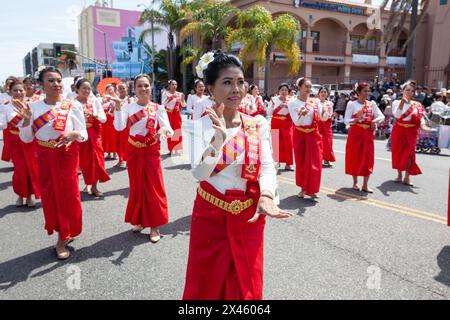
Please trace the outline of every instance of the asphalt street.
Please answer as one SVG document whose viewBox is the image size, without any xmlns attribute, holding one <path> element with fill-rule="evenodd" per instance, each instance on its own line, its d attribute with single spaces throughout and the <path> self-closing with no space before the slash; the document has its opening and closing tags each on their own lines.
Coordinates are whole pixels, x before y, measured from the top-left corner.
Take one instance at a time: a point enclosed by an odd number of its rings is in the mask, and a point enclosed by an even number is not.
<svg viewBox="0 0 450 320">
<path fill-rule="evenodd" d="M 450 151 L 445 149 L 440 156 L 419 154 L 418 162 L 424 174 L 413 178 L 414 188 L 392 182 L 396 175 L 391 168 L 390 155 L 385 148 L 385 141 L 376 141 L 376 156 L 375 171 L 369 183 L 376 193 L 367 196 L 351 189 L 351 177 L 344 175 L 345 136 L 335 136 L 335 149 L 337 160 L 334 168 L 323 170 L 321 197 L 317 202 L 307 199 L 301 200 L 296 197 L 299 190 L 295 185 L 294 172 L 279 171 L 280 207 L 295 213 L 292 218 L 285 220 L 268 219 L 265 232 L 265 266 L 264 299 L 450 299 L 450 228 L 446 226 Z M 49 237 L 44 229 L 43 211 L 40 205 L 34 210 L 16 208 L 11 182 L 12 165 L 0 162 L 0 299 L 181 299 L 183 291 L 188 253 L 190 220 L 197 184 L 191 174 L 188 158 L 172 159 L 165 155 L 163 161 L 165 183 L 169 201 L 170 223 L 160 230 L 164 238 L 157 244 L 149 243 L 148 229 L 141 234 L 132 234 L 130 226 L 124 223 L 124 215 L 128 194 L 128 178 L 126 170 L 113 168 L 115 161 L 106 161 L 112 180 L 100 186 L 106 198 L 98 200 L 83 194 L 83 234 L 70 245 L 74 250 L 69 261 L 57 262 L 53 247 L 56 241 L 56 235 Z M 80 178 L 80 190 L 85 186 Z"/>
</svg>

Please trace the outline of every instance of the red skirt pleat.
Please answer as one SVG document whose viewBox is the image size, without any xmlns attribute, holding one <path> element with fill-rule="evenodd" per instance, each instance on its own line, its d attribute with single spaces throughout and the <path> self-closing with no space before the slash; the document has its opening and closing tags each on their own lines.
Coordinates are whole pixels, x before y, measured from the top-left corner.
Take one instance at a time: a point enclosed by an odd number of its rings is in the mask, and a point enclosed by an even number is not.
<svg viewBox="0 0 450 320">
<path fill-rule="evenodd" d="M 36 142 L 28 143 L 22 142 L 19 136 L 11 134 L 10 137 L 10 151 L 11 157 L 14 167 L 14 171 L 12 179 L 13 189 L 16 194 L 23 198 L 27 198 L 34 194 L 36 199 L 40 199 L 40 195 L 38 175 L 37 155 Z"/>
<path fill-rule="evenodd" d="M 10 147 L 9 149 L 10 143 L 10 139 L 11 133 L 10 135 L 9 129 L 5 129 L 4 131 L 3 129 L 3 147 L 1 156 L 1 160 L 7 162 L 11 162 Z"/>
<path fill-rule="evenodd" d="M 98 182 L 102 183 L 110 180 L 109 176 L 105 169 L 105 165 L 104 154 L 102 143 L 101 127 L 99 126 L 96 128 L 91 128 L 87 129 L 88 135 L 88 139 L 86 142 L 80 143 L 80 166 L 83 176 L 86 185 L 92 185 Z"/>
<path fill-rule="evenodd" d="M 374 163 L 374 132 L 370 129 L 365 129 L 355 125 L 350 128 L 346 145 L 345 168 L 345 173 L 354 176 L 368 176 L 373 173 Z"/>
<path fill-rule="evenodd" d="M 294 128 L 294 152 L 296 168 L 296 182 L 297 186 L 301 187 L 305 194 L 310 195 L 318 193 L 320 189 L 322 170 L 322 138 L 317 129 L 311 133 L 304 133 Z"/>
<path fill-rule="evenodd" d="M 118 133 L 114 127 L 113 120 L 114 122 L 114 116 L 109 114 L 107 114 L 107 120 L 103 125 L 103 138 L 102 136 L 103 149 L 105 153 L 115 153 L 117 152 L 118 138 Z"/>
<path fill-rule="evenodd" d="M 416 143 L 418 135 L 418 131 L 417 128 L 405 128 L 401 126 L 396 123 L 392 131 L 391 145 L 392 155 L 392 168 L 398 170 L 403 171 L 407 170 L 409 161 L 411 160 L 411 166 L 409 172 L 410 175 L 418 175 L 422 173 L 419 167 L 416 162 Z"/>
<path fill-rule="evenodd" d="M 175 111 L 171 112 L 167 112 L 168 116 L 171 127 L 174 130 L 174 134 L 172 138 L 167 139 L 168 147 L 169 151 L 171 152 L 175 150 L 175 151 L 179 151 L 183 150 L 183 146 L 182 125 L 182 120 L 181 113 L 178 111 Z"/>
<path fill-rule="evenodd" d="M 66 240 L 78 236 L 82 231 L 82 214 L 81 199 L 79 189 L 78 169 L 79 163 L 79 144 L 75 142 L 68 147 L 56 148 L 48 148 L 37 145 L 39 176 L 39 183 L 45 220 L 45 228 L 50 236 L 54 231 L 59 232 L 59 239 Z"/>
<path fill-rule="evenodd" d="M 146 148 L 137 148 L 130 146 L 127 153 L 127 163 L 130 187 L 130 193 L 126 213 L 125 222 L 129 223 L 135 226 L 140 225 L 147 228 L 150 227 L 155 228 L 164 225 L 168 223 L 168 207 L 162 171 L 160 156 L 160 143 L 154 145 Z"/>
<path fill-rule="evenodd" d="M 324 122 L 320 121 L 319 124 L 320 133 L 322 137 L 323 143 L 323 160 L 326 161 L 331 162 L 335 162 L 336 160 L 335 155 L 333 149 L 333 135 L 331 125 L 332 122 L 330 118 L 328 121 Z"/>
<path fill-rule="evenodd" d="M 119 161 L 126 161 L 126 157 L 127 149 L 129 145 L 128 141 L 129 135 L 129 128 L 127 127 L 126 129 L 120 132 L 118 132 L 118 148 L 117 146 Z"/>
<path fill-rule="evenodd" d="M 273 154 L 274 161 L 280 163 L 284 163 L 287 165 L 293 165 L 293 126 L 292 121 L 285 121 L 277 119 L 272 118 L 271 129 L 272 142 Z"/>
<path fill-rule="evenodd" d="M 207 202 L 197 195 L 194 205 L 191 225 L 189 255 L 183 300 L 261 300 L 263 296 L 263 252 L 265 217 L 261 216 L 254 224 L 246 222 L 252 218 L 256 210 L 255 205 L 237 215 L 233 215 Z M 201 185 L 204 190 L 228 202 L 248 199 L 244 196 L 236 196 L 222 195 L 208 183 L 202 182 Z"/>
</svg>

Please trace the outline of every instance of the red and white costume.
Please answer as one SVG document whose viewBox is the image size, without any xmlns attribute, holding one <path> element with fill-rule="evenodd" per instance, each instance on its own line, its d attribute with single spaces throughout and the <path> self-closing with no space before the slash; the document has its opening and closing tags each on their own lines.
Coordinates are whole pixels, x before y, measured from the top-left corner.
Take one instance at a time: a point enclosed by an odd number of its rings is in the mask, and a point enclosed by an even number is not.
<svg viewBox="0 0 450 320">
<path fill-rule="evenodd" d="M 297 98 L 290 102 L 288 106 L 290 114 L 295 126 L 293 143 L 294 147 L 294 153 L 296 168 L 296 183 L 306 195 L 312 195 L 318 193 L 320 189 L 322 170 L 322 138 L 319 131 L 319 122 L 328 119 L 321 119 L 322 110 L 320 105 L 317 104 L 317 100 L 313 99 L 309 99 L 305 102 Z M 299 111 L 303 109 L 309 110 L 305 116 L 299 115 Z"/>
<path fill-rule="evenodd" d="M 9 149 L 10 143 L 10 135 L 9 130 L 10 129 L 6 128 L 3 131 L 3 146 L 2 150 L 1 159 L 2 160 L 6 162 L 11 162 L 10 147 Z M 6 93 L 2 93 L 4 94 L 0 94 L 0 113 L 5 109 L 6 103 L 10 101 L 12 99 L 11 96 Z"/>
<path fill-rule="evenodd" d="M 169 150 L 172 154 L 172 151 L 183 151 L 182 121 L 181 112 L 183 105 L 183 94 L 179 92 L 172 94 L 168 91 L 164 91 L 162 98 L 162 104 L 166 110 L 171 127 L 174 131 L 174 136 L 167 140 Z"/>
<path fill-rule="evenodd" d="M 117 143 L 118 143 L 117 150 L 119 161 L 126 161 L 126 155 L 129 144 L 128 140 L 129 136 L 129 128 L 127 127 L 122 131 L 118 132 Z M 123 99 L 121 99 L 121 105 L 124 106 L 132 103 L 136 101 L 132 98 L 127 96 Z"/>
<path fill-rule="evenodd" d="M 278 96 L 271 99 L 268 106 L 267 112 L 267 116 L 271 118 L 271 132 L 274 161 L 278 163 L 284 163 L 287 165 L 293 165 L 293 123 L 289 113 L 288 104 L 290 101 L 289 96 L 284 103 Z"/>
<path fill-rule="evenodd" d="M 240 112 L 251 116 L 264 115 L 264 104 L 263 100 L 261 96 L 258 96 L 254 97 L 254 96 L 250 94 L 246 94 L 240 106 L 239 110 Z"/>
<path fill-rule="evenodd" d="M 15 112 L 13 104 L 10 102 L 6 102 L 3 106 L 0 112 L 0 130 L 5 129 L 9 129 L 9 151 L 14 167 L 14 171 L 12 179 L 13 189 L 16 194 L 23 198 L 27 198 L 34 194 L 36 199 L 40 199 L 40 194 L 38 180 L 37 153 L 35 142 L 27 143 L 22 142 L 19 136 L 19 130 L 18 126 L 22 123 L 23 117 Z"/>
<path fill-rule="evenodd" d="M 103 148 L 105 153 L 117 153 L 118 149 L 118 143 L 119 135 L 117 131 L 115 130 L 113 122 L 114 122 L 114 114 L 110 112 L 114 103 L 109 98 L 105 98 L 103 102 L 103 108 L 107 118 L 106 122 L 103 125 L 103 131 L 102 138 Z"/>
<path fill-rule="evenodd" d="M 114 126 L 119 132 L 129 127 L 129 145 L 127 151 L 127 164 L 130 186 L 130 191 L 128 203 L 126 211 L 125 222 L 129 223 L 135 226 L 139 226 L 155 228 L 164 225 L 168 223 L 168 210 L 167 199 L 164 185 L 160 155 L 160 141 L 156 136 L 159 128 L 166 128 L 173 134 L 166 112 L 162 106 L 152 103 L 145 107 L 136 103 L 132 103 L 125 106 L 119 111 L 115 112 Z"/>
<path fill-rule="evenodd" d="M 203 113 L 205 112 L 207 108 L 212 106 L 214 103 L 210 98 L 209 96 L 203 95 L 204 96 L 200 97 L 197 95 L 189 95 L 186 106 L 189 113 L 190 112 L 193 116 L 193 120 L 196 120 L 202 117 Z"/>
<path fill-rule="evenodd" d="M 41 193 L 42 203 L 45 219 L 45 228 L 50 236 L 54 231 L 59 232 L 60 240 L 66 240 L 78 236 L 82 230 L 82 211 L 79 187 L 78 171 L 79 163 L 79 143 L 75 141 L 67 146 L 56 148 L 55 143 L 63 134 L 75 131 L 79 132 L 83 141 L 88 139 L 83 111 L 80 106 L 73 105 L 73 101 L 65 100 L 54 106 L 48 105 L 43 101 L 30 105 L 32 115 L 29 126 L 20 128 L 20 137 L 23 142 L 30 143 L 36 137 L 37 143 L 39 185 Z"/>
<path fill-rule="evenodd" d="M 183 300 L 258 300 L 263 298 L 263 248 L 265 217 L 261 216 L 255 223 L 248 223 L 255 213 L 261 189 L 276 194 L 276 174 L 270 144 L 269 130 L 267 122 L 263 117 L 250 117 L 241 113 L 242 126 L 228 129 L 224 145 L 215 155 L 203 158 L 204 152 L 215 149 L 209 144 L 214 133 L 211 120 L 207 115 L 201 119 L 203 129 L 195 131 L 195 155 L 193 173 L 194 177 L 201 181 L 193 208 L 190 238 L 189 258 Z"/>
<path fill-rule="evenodd" d="M 83 109 L 85 117 L 87 131 L 89 139 L 85 142 L 80 143 L 80 167 L 83 175 L 84 181 L 86 185 L 93 185 L 98 182 L 102 183 L 111 180 L 105 169 L 105 164 L 103 147 L 102 142 L 102 126 L 106 121 L 106 116 L 102 104 L 97 98 L 90 96 L 88 99 L 87 104 L 82 105 L 78 100 L 74 101 L 74 105 Z"/>
<path fill-rule="evenodd" d="M 385 117 L 378 107 L 375 101 L 368 101 L 366 100 L 364 105 L 359 103 L 358 101 L 352 101 L 347 104 L 344 121 L 346 125 L 351 125 L 349 132 L 346 146 L 345 167 L 346 174 L 354 176 L 368 176 L 373 173 L 374 161 L 374 131 L 371 126 L 374 121 L 378 122 L 382 122 Z M 363 109 L 364 117 L 361 122 L 357 122 L 357 113 Z"/>
<path fill-rule="evenodd" d="M 336 160 L 333 149 L 333 142 L 332 123 L 332 119 L 331 115 L 333 114 L 333 102 L 325 100 L 323 104 L 319 99 L 318 102 L 322 110 L 326 110 L 328 116 L 326 121 L 319 121 L 319 128 L 323 143 L 323 160 L 330 162 L 335 162 Z"/>
</svg>

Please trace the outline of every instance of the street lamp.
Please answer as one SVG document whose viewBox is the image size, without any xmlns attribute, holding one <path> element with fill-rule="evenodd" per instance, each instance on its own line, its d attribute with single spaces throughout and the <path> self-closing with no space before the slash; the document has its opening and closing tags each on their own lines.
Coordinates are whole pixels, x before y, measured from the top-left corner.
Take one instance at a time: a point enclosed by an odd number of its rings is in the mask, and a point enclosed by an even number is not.
<svg viewBox="0 0 450 320">
<path fill-rule="evenodd" d="M 153 100 L 157 99 L 156 98 L 156 74 L 154 69 L 155 65 L 155 50 L 154 31 L 154 21 L 153 16 L 150 16 L 151 27 L 152 47 L 151 57 L 152 59 L 152 77 L 153 85 L 152 83 L 153 91 Z M 147 11 L 149 8 L 149 7 L 141 3 L 142 4 L 138 4 L 138 7 L 144 7 Z M 152 0 L 152 4 L 153 6 L 153 2 Z"/>
<path fill-rule="evenodd" d="M 107 47 L 107 43 L 106 32 L 88 23 L 85 23 L 86 26 L 89 26 L 96 31 L 102 33 L 104 38 L 104 43 L 105 57 L 105 61 L 106 69 L 108 72 L 109 68 L 108 58 Z"/>
</svg>

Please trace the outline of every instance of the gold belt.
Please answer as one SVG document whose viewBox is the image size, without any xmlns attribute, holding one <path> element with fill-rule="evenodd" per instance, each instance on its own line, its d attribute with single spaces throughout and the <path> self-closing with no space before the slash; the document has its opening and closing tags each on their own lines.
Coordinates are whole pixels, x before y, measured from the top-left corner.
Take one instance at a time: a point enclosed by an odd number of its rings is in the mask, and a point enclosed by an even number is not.
<svg viewBox="0 0 450 320">
<path fill-rule="evenodd" d="M 412 128 L 417 126 L 414 124 L 406 124 L 398 122 L 397 123 L 397 124 L 405 128 Z"/>
<path fill-rule="evenodd" d="M 285 116 L 274 116 L 271 118 L 275 119 L 282 120 L 287 120 L 287 117 Z"/>
<path fill-rule="evenodd" d="M 235 200 L 230 203 L 222 200 L 214 196 L 207 192 L 199 186 L 197 192 L 198 190 L 198 195 L 206 201 L 221 209 L 230 213 L 234 215 L 238 215 L 239 214 L 253 205 L 253 199 L 249 199 L 245 201 Z"/>
<path fill-rule="evenodd" d="M 158 141 L 156 138 L 155 141 L 150 144 L 143 143 L 138 141 L 134 141 L 130 136 L 127 141 L 133 146 L 137 148 L 146 148 L 153 145 L 157 143 Z"/>
<path fill-rule="evenodd" d="M 47 141 L 37 140 L 37 143 L 41 146 L 48 148 L 55 148 L 57 143 L 56 141 Z"/>
<path fill-rule="evenodd" d="M 355 125 L 360 127 L 364 129 L 368 129 L 372 127 L 371 126 L 367 124 L 355 124 Z"/>
<path fill-rule="evenodd" d="M 91 123 L 86 123 L 86 128 L 88 129 L 93 127 L 93 124 Z"/>
<path fill-rule="evenodd" d="M 297 130 L 304 133 L 308 134 L 314 132 L 315 130 L 315 128 L 306 128 L 296 127 Z"/>
<path fill-rule="evenodd" d="M 14 135 L 19 135 L 19 131 L 15 130 L 11 130 L 10 128 L 9 132 Z"/>
</svg>

